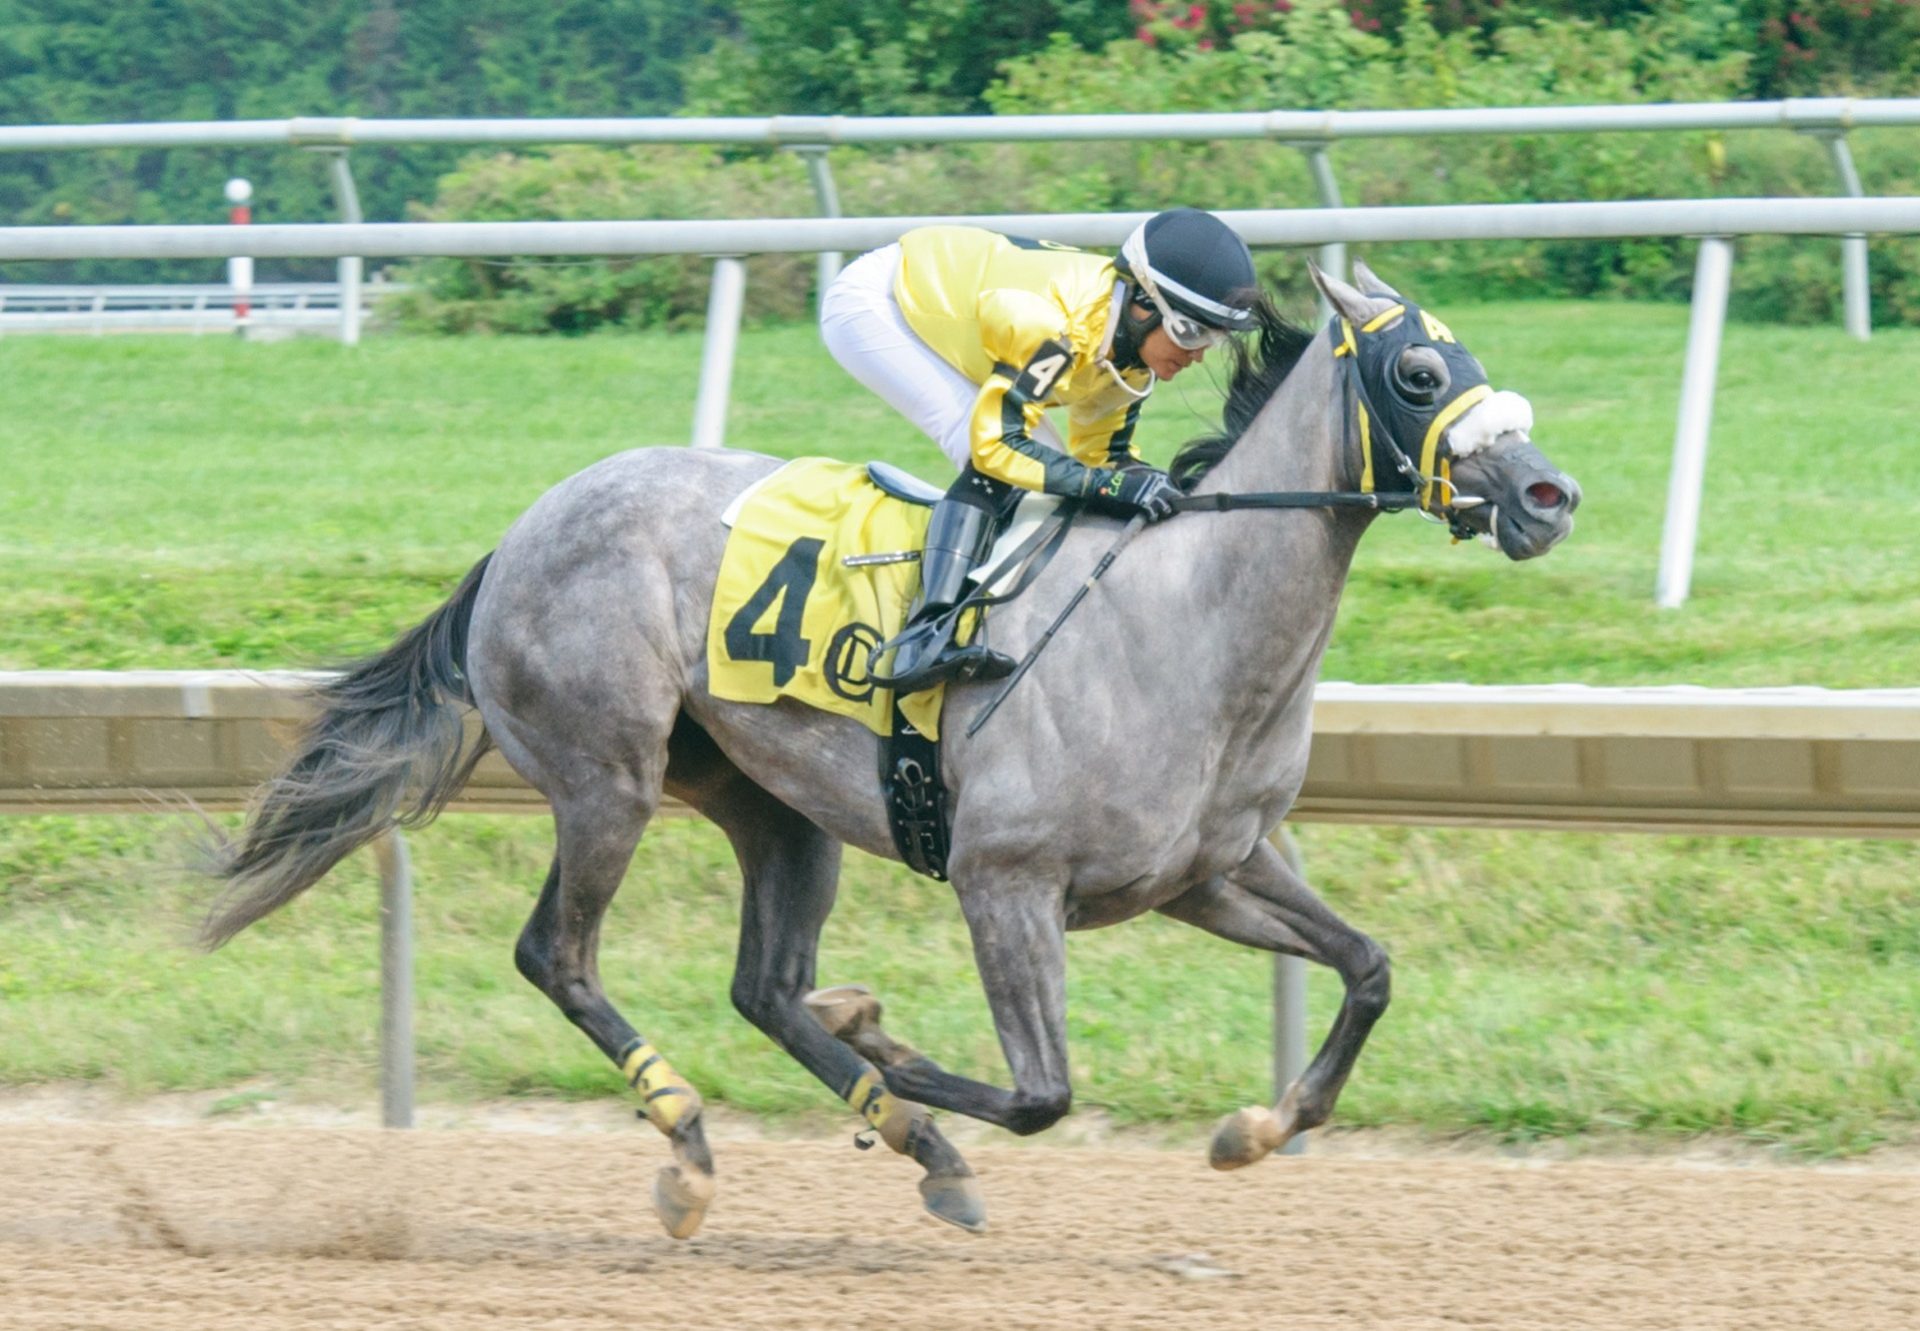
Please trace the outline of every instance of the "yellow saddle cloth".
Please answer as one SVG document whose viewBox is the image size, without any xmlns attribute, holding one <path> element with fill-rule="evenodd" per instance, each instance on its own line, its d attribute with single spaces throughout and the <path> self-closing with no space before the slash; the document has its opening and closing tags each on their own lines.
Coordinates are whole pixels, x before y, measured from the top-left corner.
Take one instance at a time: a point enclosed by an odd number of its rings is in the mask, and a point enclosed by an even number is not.
<svg viewBox="0 0 1920 1331">
<path fill-rule="evenodd" d="M 871 482 L 860 464 L 811 457 L 790 462 L 749 489 L 733 507 L 732 524 L 717 579 L 707 634 L 709 689 L 719 699 L 767 704 L 784 697 L 858 720 L 883 738 L 891 731 L 892 690 L 874 684 L 867 670 L 872 649 L 900 631 L 920 582 L 917 560 L 846 567 L 850 557 L 921 551 L 931 510 L 890 497 Z M 901 704 L 902 713 L 920 732 L 936 740 L 944 685 L 909 695 Z"/>
</svg>

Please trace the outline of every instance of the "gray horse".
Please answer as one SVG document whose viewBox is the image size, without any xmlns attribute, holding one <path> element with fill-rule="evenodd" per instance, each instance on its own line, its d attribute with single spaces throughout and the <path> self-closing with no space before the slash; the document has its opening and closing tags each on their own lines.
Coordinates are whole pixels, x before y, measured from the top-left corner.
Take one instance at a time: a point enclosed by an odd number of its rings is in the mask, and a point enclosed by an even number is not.
<svg viewBox="0 0 1920 1331">
<path fill-rule="evenodd" d="M 220 853 L 228 888 L 202 932 L 214 947 L 311 885 L 345 855 L 393 826 L 428 819 L 462 784 L 480 753 L 461 740 L 464 705 L 478 708 L 486 738 L 554 808 L 557 854 L 514 956 L 519 969 L 623 1071 L 676 1157 L 657 1177 L 654 1201 L 668 1233 L 685 1238 L 700 1225 L 714 1188 L 698 1095 L 607 1001 L 596 966 L 601 920 L 664 793 L 683 799 L 726 832 L 742 869 L 746 894 L 732 998 L 738 1010 L 859 1112 L 891 1148 L 922 1165 L 921 1195 L 934 1216 L 977 1231 L 985 1212 L 973 1174 L 927 1113 L 941 1107 L 1030 1135 L 1066 1115 L 1071 1099 L 1065 1024 L 1065 934 L 1158 911 L 1235 942 L 1332 966 L 1346 994 L 1323 1047 L 1275 1107 L 1245 1108 L 1221 1121 L 1210 1150 L 1216 1168 L 1243 1167 L 1326 1119 L 1390 991 L 1386 953 L 1324 905 L 1267 841 L 1299 791 L 1307 767 L 1313 685 L 1356 545 L 1377 509 L 1373 503 L 1185 516 L 1144 530 L 987 726 L 966 732 L 999 685 L 951 687 L 943 721 L 951 819 L 949 871 L 1012 1079 L 1012 1090 L 960 1077 L 883 1031 L 877 999 L 858 985 L 815 991 L 817 939 L 834 902 L 842 844 L 897 858 L 877 780 L 877 739 L 861 723 L 794 705 L 721 702 L 707 691 L 707 627 L 728 502 L 779 464 L 760 455 L 661 447 L 615 455 L 564 481 L 535 503 L 432 617 L 317 692 L 321 710 L 290 767 L 265 788 L 242 835 Z M 1579 489 L 1530 444 L 1525 399 L 1492 391 L 1451 333 L 1360 266 L 1361 289 L 1314 272 L 1338 317 L 1317 337 L 1266 313 L 1258 348 L 1237 359 L 1223 435 L 1189 446 L 1175 465 L 1193 497 L 1310 491 L 1411 500 L 1518 560 L 1542 554 L 1570 530 Z M 1116 537 L 1112 519 L 1086 518 L 1024 597 L 992 612 L 995 639 L 1019 647 L 1036 639 Z"/>
</svg>

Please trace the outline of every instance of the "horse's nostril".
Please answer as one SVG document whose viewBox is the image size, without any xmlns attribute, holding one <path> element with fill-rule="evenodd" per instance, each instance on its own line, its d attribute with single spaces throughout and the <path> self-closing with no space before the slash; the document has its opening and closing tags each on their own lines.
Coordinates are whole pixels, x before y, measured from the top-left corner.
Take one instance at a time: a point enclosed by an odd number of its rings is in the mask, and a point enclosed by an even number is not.
<svg viewBox="0 0 1920 1331">
<path fill-rule="evenodd" d="M 1537 481 L 1527 487 L 1526 494 L 1535 505 L 1543 509 L 1559 508 L 1567 502 L 1567 496 L 1557 485 L 1546 481 Z"/>
</svg>

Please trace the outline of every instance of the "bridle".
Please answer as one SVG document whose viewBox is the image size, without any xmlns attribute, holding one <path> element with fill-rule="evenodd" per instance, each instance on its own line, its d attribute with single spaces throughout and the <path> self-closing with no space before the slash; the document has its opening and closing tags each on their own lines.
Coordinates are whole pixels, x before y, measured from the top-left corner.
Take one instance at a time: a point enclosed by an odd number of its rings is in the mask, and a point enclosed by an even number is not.
<svg viewBox="0 0 1920 1331">
<path fill-rule="evenodd" d="M 1343 374 L 1343 446 L 1350 457 L 1357 430 L 1362 464 L 1361 485 L 1357 491 L 1300 491 L 1185 494 L 1173 501 L 1175 511 L 1224 511 L 1244 509 L 1351 508 L 1388 512 L 1416 510 L 1429 519 L 1446 525 L 1457 539 L 1471 539 L 1476 533 L 1463 522 L 1462 511 L 1486 504 L 1484 497 L 1461 494 L 1451 479 L 1451 454 L 1445 439 L 1448 428 L 1492 392 L 1484 375 L 1438 319 L 1402 301 L 1357 327 L 1340 315 L 1329 324 L 1329 336 L 1338 333 L 1334 354 Z M 1429 410 L 1414 411 L 1404 404 L 1396 413 L 1403 425 L 1423 426 L 1417 464 L 1412 451 L 1402 445 L 1392 417 L 1378 409 L 1367 387 L 1362 365 L 1385 383 L 1385 362 L 1416 342 L 1438 348 L 1452 347 L 1456 354 L 1446 358 L 1473 367 L 1475 379 Z M 1377 337 L 1398 320 L 1408 329 L 1416 319 L 1427 339 Z M 1405 484 L 1382 490 L 1378 484 L 1385 475 Z"/>
</svg>

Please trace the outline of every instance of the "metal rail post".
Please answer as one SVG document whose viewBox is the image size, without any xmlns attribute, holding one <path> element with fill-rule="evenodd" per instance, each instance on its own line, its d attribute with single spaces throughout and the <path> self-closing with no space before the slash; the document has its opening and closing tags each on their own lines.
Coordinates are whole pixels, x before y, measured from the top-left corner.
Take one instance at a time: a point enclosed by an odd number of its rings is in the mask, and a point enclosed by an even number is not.
<svg viewBox="0 0 1920 1331">
<path fill-rule="evenodd" d="M 228 283 L 231 289 L 234 317 L 233 332 L 243 337 L 247 330 L 250 311 L 250 295 L 253 283 L 253 259 L 249 256 L 234 256 L 227 261 Z M 252 188 L 250 181 L 237 177 L 229 180 L 224 187 L 224 194 L 230 205 L 229 223 L 236 226 L 250 225 Z M 98 314 L 104 307 L 104 293 L 96 297 L 95 309 Z M 104 330 L 96 328 L 96 333 Z"/>
<path fill-rule="evenodd" d="M 1307 963 L 1303 958 L 1280 954 L 1275 957 L 1273 1015 L 1273 1067 L 1276 1104 L 1305 1069 L 1307 1062 L 1305 1023 Z M 1288 828 L 1283 825 L 1269 838 L 1288 866 L 1305 882 L 1306 872 L 1297 843 Z M 1305 1133 L 1292 1137 L 1281 1149 L 1282 1154 L 1300 1154 L 1307 1148 Z"/>
<path fill-rule="evenodd" d="M 842 213 L 825 146 L 801 146 L 793 149 L 804 161 L 814 189 L 821 217 L 840 218 Z M 840 270 L 843 257 L 840 251 L 821 251 L 818 255 L 816 305 L 823 299 L 827 289 Z"/>
<path fill-rule="evenodd" d="M 413 1125 L 415 1056 L 412 1021 L 411 869 L 408 847 L 397 829 L 378 838 L 372 845 L 381 873 L 381 1060 L 382 1122 L 386 1128 L 409 1128 Z"/>
<path fill-rule="evenodd" d="M 1660 608 L 1678 608 L 1688 597 L 1698 525 L 1719 352 L 1727 307 L 1732 253 L 1732 240 L 1725 236 L 1701 237 L 1692 299 L 1690 323 L 1655 598 Z"/>
<path fill-rule="evenodd" d="M 1323 207 L 1339 209 L 1343 205 L 1326 144 L 1304 147 Z M 1320 246 L 1319 261 L 1322 270 L 1342 280 L 1347 279 L 1347 260 L 1346 245 L 1342 242 L 1331 242 Z M 1323 296 L 1319 302 L 1321 323 L 1331 319 L 1334 311 Z"/>
<path fill-rule="evenodd" d="M 1844 325 L 1849 334 L 1862 341 L 1870 338 L 1870 298 L 1867 236 L 1861 233 L 1849 233 L 1841 239 L 1843 272 Z M 1864 197 L 1864 190 L 1843 131 L 1821 134 L 1845 190 L 1851 197 Z"/>
<path fill-rule="evenodd" d="M 718 448 L 723 446 L 732 370 L 743 311 L 745 279 L 744 259 L 736 255 L 715 256 L 691 445 L 697 448 Z"/>
<path fill-rule="evenodd" d="M 359 257 L 341 257 L 336 265 L 339 284 L 339 340 L 344 345 L 356 345 L 360 338 L 362 315 L 362 289 L 363 259 Z M 348 150 L 344 148 L 318 149 L 327 156 L 330 180 L 342 223 L 357 224 L 364 221 L 348 159 Z"/>
</svg>

